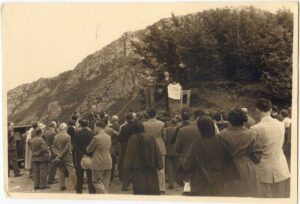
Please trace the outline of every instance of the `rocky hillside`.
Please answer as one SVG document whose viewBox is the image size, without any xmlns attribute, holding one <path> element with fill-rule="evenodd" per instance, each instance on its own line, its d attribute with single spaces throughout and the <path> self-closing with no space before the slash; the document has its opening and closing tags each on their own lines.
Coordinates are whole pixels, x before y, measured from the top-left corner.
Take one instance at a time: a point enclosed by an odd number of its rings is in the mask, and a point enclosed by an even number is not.
<svg viewBox="0 0 300 204">
<path fill-rule="evenodd" d="M 30 123 L 35 120 L 41 120 L 45 121 L 52 118 L 56 118 L 62 121 L 68 120 L 69 116 L 75 111 L 85 112 L 91 109 L 92 105 L 96 105 L 98 110 L 105 110 L 112 113 L 117 113 L 123 110 L 138 96 L 139 84 L 143 67 L 138 56 L 133 53 L 131 44 L 132 40 L 138 40 L 139 31 L 134 33 L 126 33 L 117 40 L 91 55 L 82 60 L 72 71 L 65 72 L 54 78 L 40 79 L 32 83 L 22 85 L 8 92 L 8 113 L 9 119 L 19 123 Z"/>
<path fill-rule="evenodd" d="M 205 11 L 184 16 L 163 19 L 143 30 L 123 34 L 120 38 L 82 60 L 73 70 L 65 72 L 53 78 L 41 79 L 29 84 L 22 85 L 8 92 L 8 119 L 17 123 L 27 124 L 39 119 L 45 122 L 54 119 L 66 122 L 75 110 L 83 113 L 89 111 L 95 106 L 98 111 L 103 110 L 111 114 L 119 114 L 129 110 L 138 111 L 143 109 L 143 98 L 139 92 L 144 70 L 154 68 L 157 74 L 167 69 L 174 78 L 185 79 L 183 85 L 192 90 L 191 108 L 204 108 L 214 110 L 220 107 L 228 110 L 236 105 L 247 106 L 250 111 L 255 98 L 262 96 L 270 98 L 274 102 L 283 107 L 290 105 L 291 98 L 292 48 L 293 14 L 285 9 L 275 14 L 260 11 L 252 7 L 240 10 L 222 9 Z M 187 65 L 185 73 L 175 68 L 183 64 Z M 161 101 L 157 101 L 158 108 L 163 107 Z M 185 77 L 180 78 L 179 74 Z M 277 97 L 278 102 L 274 101 Z"/>
</svg>

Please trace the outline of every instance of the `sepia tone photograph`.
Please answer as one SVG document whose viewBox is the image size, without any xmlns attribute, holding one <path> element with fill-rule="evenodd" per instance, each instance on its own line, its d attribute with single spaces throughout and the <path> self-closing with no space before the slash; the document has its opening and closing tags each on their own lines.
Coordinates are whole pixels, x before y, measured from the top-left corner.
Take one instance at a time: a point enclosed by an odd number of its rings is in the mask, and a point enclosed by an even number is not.
<svg viewBox="0 0 300 204">
<path fill-rule="evenodd" d="M 53 194 L 65 199 L 126 199 L 196 201 L 216 201 L 297 202 L 297 169 L 298 55 L 298 1 L 249 2 L 113 3 L 22 3 L 7 3 L 2 5 L 3 138 L 4 158 L 4 177 L 5 195 L 14 198 L 50 198 Z"/>
</svg>

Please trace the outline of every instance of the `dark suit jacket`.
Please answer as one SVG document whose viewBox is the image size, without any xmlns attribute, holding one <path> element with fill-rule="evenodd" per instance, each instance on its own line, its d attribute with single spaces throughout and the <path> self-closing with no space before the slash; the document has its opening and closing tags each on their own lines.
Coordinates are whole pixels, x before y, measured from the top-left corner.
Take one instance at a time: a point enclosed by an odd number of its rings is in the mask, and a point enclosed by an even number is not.
<svg viewBox="0 0 300 204">
<path fill-rule="evenodd" d="M 177 130 L 176 132 L 177 126 L 171 126 L 166 128 L 165 129 L 165 139 L 164 139 L 166 150 L 166 156 L 178 156 L 178 155 L 175 149 L 175 144 L 173 143 L 172 142 L 176 136 Z"/>
<path fill-rule="evenodd" d="M 40 162 L 49 161 L 50 157 L 50 153 L 48 147 L 46 143 L 42 137 L 33 137 L 35 138 L 31 139 L 31 143 L 32 157 L 32 161 L 35 162 Z"/>
<path fill-rule="evenodd" d="M 180 154 L 180 158 L 181 162 L 185 159 L 187 153 L 190 147 L 196 139 L 200 138 L 201 136 L 197 126 L 193 124 L 191 124 L 180 128 L 180 129 L 177 135 L 177 139 L 175 144 L 176 152 Z"/>
<path fill-rule="evenodd" d="M 69 128 L 68 126 L 67 133 L 69 134 L 71 138 L 71 142 L 73 147 L 73 150 L 76 150 L 76 144 L 74 143 L 74 139 L 76 132 L 76 131 L 75 127 L 71 126 Z"/>
<path fill-rule="evenodd" d="M 121 127 L 120 128 L 120 133 L 118 138 L 118 142 L 121 143 L 125 143 L 127 144 L 128 142 L 128 138 L 129 140 L 130 136 L 134 134 L 134 126 L 135 122 L 131 121 L 130 120 L 127 124 Z"/>
<path fill-rule="evenodd" d="M 57 134 L 54 128 L 49 128 L 49 129 L 45 131 L 44 136 L 45 141 L 48 146 L 49 147 L 51 152 L 53 152 L 52 149 L 52 147 L 55 135 Z"/>
<path fill-rule="evenodd" d="M 80 158 L 79 157 L 80 161 L 83 154 L 90 156 L 91 156 L 91 154 L 87 154 L 86 149 L 87 147 L 90 143 L 95 134 L 91 130 L 87 128 L 80 129 L 82 130 L 77 131 L 74 137 L 74 143 L 77 149 L 76 150 Z"/>
</svg>

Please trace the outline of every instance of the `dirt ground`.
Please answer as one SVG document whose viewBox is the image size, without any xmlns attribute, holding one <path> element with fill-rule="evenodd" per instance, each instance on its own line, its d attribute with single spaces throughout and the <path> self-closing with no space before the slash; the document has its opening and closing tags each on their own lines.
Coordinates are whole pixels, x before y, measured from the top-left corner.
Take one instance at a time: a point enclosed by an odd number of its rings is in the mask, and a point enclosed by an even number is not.
<svg viewBox="0 0 300 204">
<path fill-rule="evenodd" d="M 50 189 L 40 190 L 34 190 L 34 186 L 33 181 L 32 179 L 29 179 L 29 172 L 22 169 L 22 173 L 24 173 L 24 175 L 20 177 L 14 177 L 12 176 L 8 178 L 8 188 L 9 192 L 14 193 L 67 193 L 75 193 L 74 189 L 73 189 L 71 181 L 67 177 L 66 181 L 66 185 L 67 189 L 66 191 L 60 191 L 59 187 L 57 183 L 50 185 Z M 111 182 L 110 185 L 109 193 L 114 194 L 133 194 L 132 189 L 132 185 L 130 185 L 129 190 L 130 191 L 121 191 L 122 184 L 117 177 L 113 179 L 115 180 Z M 167 189 L 166 194 L 167 195 L 181 195 L 182 193 L 182 187 L 178 186 L 177 186 L 173 189 Z M 87 184 L 84 184 L 83 194 L 87 194 L 88 193 L 87 186 Z M 166 183 L 166 187 L 168 186 Z"/>
</svg>

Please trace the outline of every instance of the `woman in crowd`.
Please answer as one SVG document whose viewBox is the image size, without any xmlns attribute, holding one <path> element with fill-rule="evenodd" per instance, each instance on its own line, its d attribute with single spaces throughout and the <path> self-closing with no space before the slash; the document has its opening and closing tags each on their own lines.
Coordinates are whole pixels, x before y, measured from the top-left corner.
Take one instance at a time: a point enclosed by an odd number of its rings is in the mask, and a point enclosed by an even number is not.
<svg viewBox="0 0 300 204">
<path fill-rule="evenodd" d="M 233 109 L 228 115 L 228 119 L 231 125 L 232 126 L 224 130 L 220 133 L 221 137 L 224 141 L 225 145 L 232 157 L 235 163 L 240 175 L 240 179 L 238 180 L 232 181 L 225 184 L 226 192 L 231 196 L 257 196 L 257 181 L 255 171 L 255 163 L 259 163 L 262 153 L 262 149 L 258 139 L 257 133 L 244 127 L 244 125 L 247 121 L 247 114 L 241 109 Z"/>
<path fill-rule="evenodd" d="M 220 137 L 215 134 L 215 130 L 214 123 L 211 118 L 205 116 L 201 117 L 197 120 L 197 125 L 202 137 L 200 137 L 192 144 L 186 157 L 183 163 L 183 168 L 186 173 L 191 175 L 190 185 L 191 187 L 190 195 L 199 196 L 221 196 L 225 195 L 224 188 L 224 183 L 233 180 L 239 179 L 239 175 L 237 170 L 229 154 L 225 148 L 223 143 Z"/>
<path fill-rule="evenodd" d="M 163 167 L 161 158 L 161 154 L 158 146 L 154 138 L 149 136 L 145 133 L 143 124 L 138 121 L 134 128 L 134 134 L 130 137 L 128 142 L 128 146 L 125 159 L 125 166 L 132 172 L 133 192 L 134 194 L 145 195 L 159 195 L 160 193 L 159 185 L 158 180 L 157 170 L 161 170 Z"/>
</svg>

